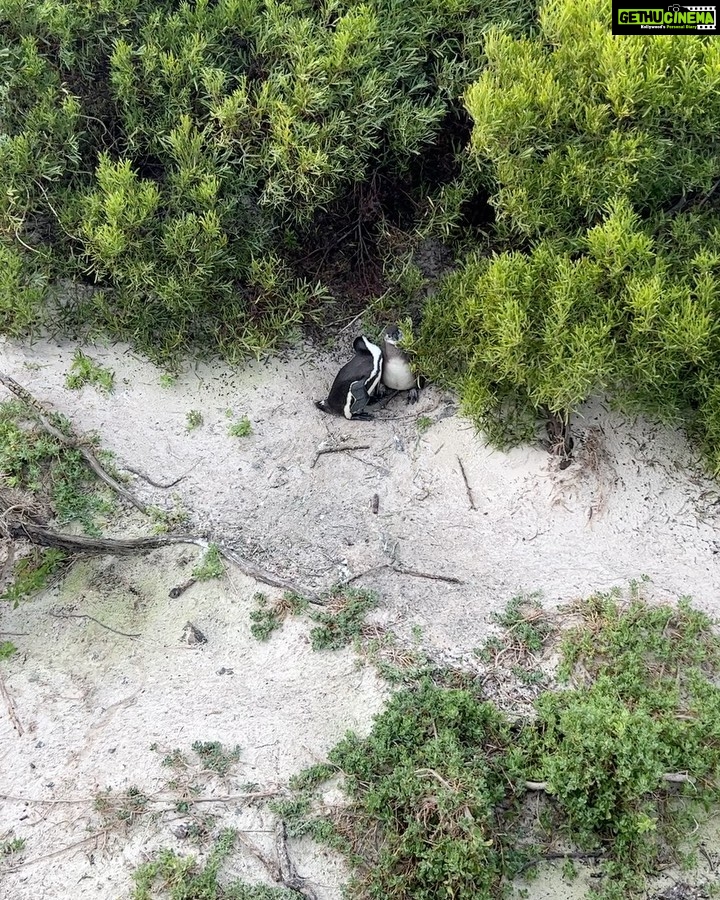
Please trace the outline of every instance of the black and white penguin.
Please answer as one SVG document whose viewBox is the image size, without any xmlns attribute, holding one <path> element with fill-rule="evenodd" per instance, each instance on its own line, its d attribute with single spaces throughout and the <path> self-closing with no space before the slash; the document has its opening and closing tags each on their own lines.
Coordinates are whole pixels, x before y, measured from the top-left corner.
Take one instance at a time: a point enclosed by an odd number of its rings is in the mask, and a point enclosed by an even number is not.
<svg viewBox="0 0 720 900">
<path fill-rule="evenodd" d="M 363 336 L 358 336 L 352 344 L 356 355 L 341 368 L 336 377 L 326 400 L 316 401 L 315 405 L 322 411 L 336 415 L 341 415 L 348 419 L 358 418 L 365 419 L 373 418 L 364 410 L 371 399 L 375 398 L 382 378 L 383 368 L 383 354 L 381 348 Z"/>
<path fill-rule="evenodd" d="M 412 371 L 408 354 L 397 345 L 402 339 L 402 333 L 398 325 L 390 325 L 384 331 L 382 337 L 383 364 L 382 379 L 383 384 L 388 388 L 395 391 L 408 391 L 407 403 L 416 403 L 419 396 L 419 378 Z"/>
</svg>

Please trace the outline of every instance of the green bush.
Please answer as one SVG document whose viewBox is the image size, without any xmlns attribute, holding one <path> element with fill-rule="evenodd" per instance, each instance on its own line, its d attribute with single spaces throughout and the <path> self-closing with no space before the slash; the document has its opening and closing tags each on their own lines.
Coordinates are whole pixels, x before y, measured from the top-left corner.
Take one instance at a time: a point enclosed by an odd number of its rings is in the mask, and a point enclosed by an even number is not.
<svg viewBox="0 0 720 900">
<path fill-rule="evenodd" d="M 497 442 L 510 443 L 534 436 L 537 418 L 553 413 L 566 417 L 594 393 L 603 392 L 627 406 L 687 424 L 703 446 L 713 469 L 720 472 L 720 216 L 713 181 L 720 169 L 720 44 L 700 38 L 614 38 L 610 32 L 610 3 L 552 0 L 541 9 L 539 34 L 521 38 L 494 29 L 485 43 L 489 66 L 465 96 L 473 120 L 472 153 L 481 167 L 492 171 L 500 240 L 515 241 L 516 249 L 486 257 L 474 254 L 443 281 L 427 307 L 413 347 L 426 374 L 459 390 L 465 411 Z"/>
<path fill-rule="evenodd" d="M 327 293 L 317 279 L 304 277 L 304 261 L 320 244 L 373 243 L 387 219 L 397 223 L 401 204 L 411 217 L 437 180 L 452 177 L 456 151 L 468 135 L 458 97 L 483 66 L 482 35 L 489 23 L 507 20 L 529 24 L 532 2 L 492 4 L 486 0 L 421 0 L 413 5 L 395 0 L 324 0 L 195 0 L 181 3 L 120 0 L 91 4 L 83 0 L 9 0 L 0 6 L 0 70 L 7 85 L 0 99 L 0 137 L 0 238 L 18 253 L 33 255 L 29 236 L 53 252 L 53 271 L 98 282 L 103 292 L 64 307 L 67 324 L 100 324 L 165 357 L 194 343 L 241 355 L 273 347 L 322 306 Z"/>
<path fill-rule="evenodd" d="M 668 202 L 696 190 L 709 191 L 720 171 L 720 45 L 711 38 L 688 36 L 658 36 L 656 41 L 643 36 L 614 37 L 610 32 L 611 8 L 610 0 L 548 0 L 540 10 L 540 33 L 534 37 L 522 38 L 494 29 L 486 39 L 487 68 L 466 93 L 467 108 L 473 118 L 472 149 L 480 162 L 489 161 L 496 175 L 497 189 L 494 200 L 498 215 L 514 233 L 531 236 L 578 234 L 601 219 L 608 204 L 623 196 L 646 216 L 668 208 Z"/>
<path fill-rule="evenodd" d="M 717 802 L 720 767 L 720 688 L 720 640 L 710 619 L 684 601 L 677 606 L 645 604 L 634 585 L 629 603 L 620 602 L 619 593 L 594 595 L 574 609 L 576 626 L 546 635 L 558 643 L 566 688 L 540 694 L 534 716 L 510 718 L 480 696 L 478 689 L 443 688 L 427 679 L 393 695 L 366 738 L 350 733 L 328 753 L 329 766 L 315 766 L 292 781 L 297 794 L 276 808 L 294 834 L 310 834 L 345 854 L 355 873 L 346 893 L 357 900 L 437 898 L 488 900 L 509 895 L 509 884 L 519 874 L 542 862 L 548 845 L 573 855 L 593 852 L 601 860 L 603 880 L 596 882 L 589 896 L 611 898 L 645 895 L 646 876 L 657 873 L 659 865 L 690 851 L 685 824 L 699 821 L 703 808 Z M 322 804 L 324 781 L 339 775 L 349 801 L 334 812 Z M 510 638 L 516 640 L 517 604 L 511 604 L 502 620 Z"/>
</svg>

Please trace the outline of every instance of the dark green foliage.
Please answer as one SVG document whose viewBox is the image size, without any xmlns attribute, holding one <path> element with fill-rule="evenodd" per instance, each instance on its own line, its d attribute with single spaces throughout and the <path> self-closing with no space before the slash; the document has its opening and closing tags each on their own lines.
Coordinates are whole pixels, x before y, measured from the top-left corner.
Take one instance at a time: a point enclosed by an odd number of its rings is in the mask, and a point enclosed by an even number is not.
<svg viewBox="0 0 720 900">
<path fill-rule="evenodd" d="M 250 613 L 251 625 L 251 632 L 257 640 L 267 640 L 272 632 L 281 627 L 282 623 L 288 615 L 299 615 L 307 609 L 308 603 L 303 597 L 290 593 L 286 593 L 281 600 L 269 607 L 267 599 L 262 593 L 257 593 L 254 597 L 258 607 Z"/>
<path fill-rule="evenodd" d="M 101 324 L 166 357 L 195 342 L 237 354 L 258 353 L 286 338 L 304 318 L 317 314 L 327 294 L 315 277 L 304 278 L 301 264 L 322 240 L 330 251 L 350 242 L 362 259 L 388 223 L 415 215 L 417 205 L 458 169 L 455 156 L 468 136 L 458 97 L 482 69 L 482 34 L 489 23 L 509 20 L 528 27 L 534 4 L 480 0 L 371 0 L 367 3 L 302 0 L 195 0 L 185 3 L 115 0 L 93 5 L 81 0 L 9 0 L 0 6 L 0 75 L 6 87 L 0 100 L 0 180 L 7 188 L 0 199 L 0 236 L 24 267 L 11 278 L 27 291 L 19 312 L 4 314 L 3 286 L 0 282 L 0 323 L 17 331 L 34 323 L 42 313 L 43 276 L 59 273 L 96 279 L 103 292 L 67 305 L 62 314 L 73 325 Z M 35 245 L 48 258 L 39 268 Z"/>
<path fill-rule="evenodd" d="M 363 623 L 368 612 L 377 606 L 378 600 L 376 593 L 367 590 L 341 587 L 327 598 L 328 611 L 314 611 L 310 618 L 319 624 L 310 631 L 311 642 L 313 650 L 339 649 L 349 644 L 355 639 L 361 636 Z"/>
<path fill-rule="evenodd" d="M 499 898 L 516 872 L 541 855 L 532 845 L 561 837 L 570 845 L 601 852 L 604 876 L 595 893 L 606 898 L 635 896 L 650 873 L 688 838 L 682 823 L 716 798 L 720 771 L 720 688 L 720 641 L 709 619 L 684 601 L 677 607 L 647 605 L 633 584 L 631 602 L 623 604 L 618 595 L 596 595 L 578 607 L 580 623 L 569 632 L 553 635 L 561 640 L 564 674 L 573 684 L 561 692 L 545 692 L 536 703 L 536 718 L 510 724 L 503 714 L 472 690 L 441 687 L 428 680 L 395 694 L 366 739 L 349 733 L 329 754 L 329 767 L 316 767 L 294 781 L 298 796 L 277 809 L 295 834 L 309 834 L 342 850 L 356 871 L 348 895 L 357 898 Z M 339 774 L 352 806 L 337 817 L 313 810 L 312 795 L 320 780 Z M 518 816 L 527 781 L 542 782 L 546 791 L 532 794 L 545 810 L 540 816 Z M 528 604 L 513 603 L 502 617 L 511 638 Z M 668 786 L 664 773 L 687 773 L 693 784 Z"/>
<path fill-rule="evenodd" d="M 192 749 L 198 756 L 204 768 L 215 772 L 221 775 L 227 774 L 234 765 L 240 758 L 241 752 L 240 747 L 236 745 L 233 749 L 226 751 L 221 743 L 216 741 L 210 742 L 205 742 L 197 741 L 192 744 Z"/>
<path fill-rule="evenodd" d="M 238 881 L 222 884 L 218 878 L 222 866 L 232 852 L 237 834 L 231 829 L 225 829 L 220 835 L 205 864 L 201 866 L 193 857 L 178 856 L 173 850 L 160 850 L 154 859 L 138 868 L 134 875 L 135 885 L 133 900 L 215 900 L 291 900 L 300 896 L 296 892 L 262 885 L 248 885 Z"/>
</svg>

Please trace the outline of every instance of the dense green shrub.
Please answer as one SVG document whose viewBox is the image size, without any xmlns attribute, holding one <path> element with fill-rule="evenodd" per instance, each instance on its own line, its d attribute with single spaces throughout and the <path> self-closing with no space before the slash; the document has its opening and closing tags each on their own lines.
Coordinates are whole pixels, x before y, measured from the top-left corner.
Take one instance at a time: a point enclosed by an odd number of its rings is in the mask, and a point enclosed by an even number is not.
<svg viewBox="0 0 720 900">
<path fill-rule="evenodd" d="M 547 636 L 559 643 L 566 688 L 541 693 L 534 716 L 509 719 L 475 689 L 447 689 L 427 680 L 394 694 L 366 738 L 350 733 L 329 753 L 329 766 L 315 766 L 293 780 L 299 794 L 280 809 L 296 834 L 309 833 L 343 851 L 355 870 L 347 895 L 359 899 L 463 898 L 483 900 L 509 896 L 508 885 L 516 875 L 541 862 L 547 848 L 598 855 L 604 877 L 589 893 L 596 898 L 632 897 L 673 853 L 689 852 L 685 827 L 703 805 L 717 801 L 720 769 L 719 710 L 720 641 L 710 619 L 684 601 L 677 606 L 646 604 L 635 586 L 629 603 L 620 602 L 619 593 L 597 594 L 575 607 L 575 626 Z M 312 806 L 313 790 L 337 774 L 350 803 L 331 811 L 322 803 Z M 505 618 L 511 628 L 518 620 L 511 608 Z"/>
<path fill-rule="evenodd" d="M 426 374 L 459 389 L 466 412 L 494 439 L 504 442 L 532 437 L 537 418 L 551 412 L 566 416 L 594 392 L 603 391 L 625 404 L 687 423 L 696 432 L 715 470 L 720 472 L 720 216 L 712 182 L 720 173 L 720 45 L 711 39 L 611 37 L 609 1 L 582 5 L 574 0 L 552 0 L 540 10 L 541 33 L 529 39 L 494 30 L 485 43 L 489 66 L 465 96 L 473 118 L 472 151 L 481 167 L 491 166 L 495 182 L 494 202 L 505 240 L 522 241 L 518 249 L 484 258 L 475 254 L 444 281 L 426 309 L 414 347 Z"/>
<path fill-rule="evenodd" d="M 54 249 L 58 270 L 95 280 L 105 289 L 89 301 L 64 309 L 75 321 L 90 318 L 167 354 L 195 341 L 246 354 L 277 342 L 325 300 L 324 288 L 302 277 L 302 261 L 318 244 L 363 241 L 389 217 L 397 221 L 399 205 L 421 201 L 445 165 L 451 176 L 456 146 L 464 138 L 459 97 L 483 66 L 482 33 L 489 23 L 507 18 L 528 24 L 534 4 L 480 0 L 424 0 L 410 5 L 400 0 L 324 0 L 195 0 L 191 2 L 136 0 L 4 0 L 0 5 L 0 68 L 6 87 L 0 96 L 0 183 L 0 236 L 14 251 L 32 253 L 31 239 Z"/>
<path fill-rule="evenodd" d="M 690 36 L 614 37 L 610 32 L 611 8 L 610 0 L 549 0 L 540 9 L 540 34 L 534 38 L 522 38 L 494 29 L 486 40 L 487 68 L 466 94 L 467 107 L 473 119 L 472 148 L 479 161 L 490 160 L 497 176 L 496 210 L 513 232 L 531 236 L 575 234 L 598 222 L 609 203 L 622 196 L 646 216 L 668 207 L 668 201 L 697 190 L 709 190 L 720 172 L 720 46 L 715 39 Z"/>
</svg>

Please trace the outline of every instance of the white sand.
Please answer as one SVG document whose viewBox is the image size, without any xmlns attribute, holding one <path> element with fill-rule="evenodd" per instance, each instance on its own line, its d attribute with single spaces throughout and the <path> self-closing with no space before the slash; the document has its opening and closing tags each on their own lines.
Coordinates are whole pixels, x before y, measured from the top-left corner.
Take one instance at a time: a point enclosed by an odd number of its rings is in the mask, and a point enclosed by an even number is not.
<svg viewBox="0 0 720 900">
<path fill-rule="evenodd" d="M 489 616 L 517 593 L 540 590 L 550 606 L 648 574 L 661 598 L 688 596 L 712 615 L 719 611 L 718 487 L 700 473 L 695 454 L 679 432 L 641 420 L 628 420 L 594 403 L 576 423 L 577 460 L 564 471 L 539 447 L 504 453 L 485 448 L 467 421 L 455 416 L 452 398 L 428 388 L 415 408 L 397 398 L 369 424 L 325 417 L 311 403 L 325 394 L 342 354 L 329 357 L 305 347 L 293 355 L 233 371 L 221 363 L 197 364 L 170 387 L 160 386 L 161 370 L 121 346 L 85 350 L 117 375 L 113 395 L 63 386 L 76 345 L 41 341 L 30 345 L 0 343 L 0 368 L 72 421 L 78 432 L 96 431 L 118 460 L 162 483 L 186 475 L 172 490 L 155 489 L 135 476 L 130 486 L 143 500 L 169 509 L 177 502 L 190 514 L 191 529 L 207 528 L 265 567 L 314 590 L 386 564 L 459 578 L 461 585 L 397 574 L 389 569 L 371 572 L 356 584 L 378 589 L 382 601 L 377 617 L 403 638 L 420 625 L 423 647 L 442 660 L 466 660 L 487 633 Z M 254 591 L 279 595 L 234 571 L 221 582 L 198 583 L 175 601 L 166 592 L 187 577 L 199 554 L 189 546 L 126 559 L 103 558 L 79 564 L 64 581 L 16 609 L 0 606 L 0 632 L 11 632 L 20 652 L 1 668 L 25 734 L 19 738 L 0 704 L 0 794 L 33 799 L 87 799 L 102 788 L 158 790 L 169 777 L 150 745 L 188 750 L 193 740 L 216 740 L 243 748 L 238 780 L 273 786 L 317 760 L 350 728 L 366 733 L 388 690 L 368 668 L 359 668 L 351 651 L 312 653 L 304 621 L 290 621 L 266 643 L 255 642 L 248 629 Z M 132 870 L 157 846 L 193 849 L 173 836 L 170 823 L 145 820 L 125 836 L 114 831 L 96 843 L 86 825 L 100 821 L 89 803 L 40 806 L 19 801 L 3 803 L 0 827 L 28 841 L 23 855 L 0 865 L 0 895 L 20 900 L 128 897 Z M 311 878 L 320 898 L 338 898 L 344 871 L 334 857 L 304 842 L 293 846 L 301 872 Z M 271 829 L 269 814 L 231 804 L 223 808 L 223 824 Z M 140 639 L 118 636 L 85 619 L 53 619 L 50 610 L 87 614 Z M 179 642 L 188 619 L 208 637 L 208 644 L 192 649 Z M 229 437 L 228 424 L 247 414 L 255 432 L 248 438 Z M 248 853 L 237 873 L 267 881 L 265 870 Z M 556 878 L 553 895 L 531 887 L 533 898 L 578 896 L 578 886 L 561 887 Z M 318 450 L 343 442 L 371 449 L 321 455 L 312 467 Z M 148 529 L 136 512 L 122 523 L 127 535 Z M 185 414 L 193 408 L 202 411 L 204 425 L 188 433 Z M 462 459 L 477 509 L 471 509 L 457 458 Z M 419 436 L 417 417 L 429 416 L 434 424 Z M 272 834 L 257 832 L 257 845 L 272 847 Z M 228 784 L 210 783 L 207 790 L 227 794 Z"/>
</svg>

